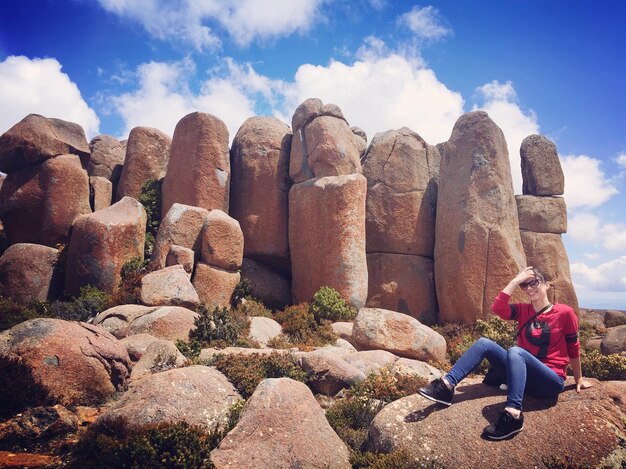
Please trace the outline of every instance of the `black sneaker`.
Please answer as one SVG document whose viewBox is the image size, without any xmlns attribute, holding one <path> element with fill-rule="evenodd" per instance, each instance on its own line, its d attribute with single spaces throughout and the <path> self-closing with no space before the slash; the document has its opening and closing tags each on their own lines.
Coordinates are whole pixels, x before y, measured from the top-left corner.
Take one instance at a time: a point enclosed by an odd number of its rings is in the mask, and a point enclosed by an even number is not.
<svg viewBox="0 0 626 469">
<path fill-rule="evenodd" d="M 497 420 L 484 429 L 483 433 L 485 437 L 494 440 L 500 440 L 505 439 L 519 432 L 523 429 L 524 421 L 523 413 L 520 413 L 519 419 L 515 419 L 508 411 L 502 411 L 499 415 Z"/>
<path fill-rule="evenodd" d="M 450 406 L 454 394 L 454 390 L 450 390 L 446 385 L 442 378 L 433 381 L 425 387 L 419 388 L 418 392 L 424 397 L 435 402 L 449 406 Z"/>
</svg>

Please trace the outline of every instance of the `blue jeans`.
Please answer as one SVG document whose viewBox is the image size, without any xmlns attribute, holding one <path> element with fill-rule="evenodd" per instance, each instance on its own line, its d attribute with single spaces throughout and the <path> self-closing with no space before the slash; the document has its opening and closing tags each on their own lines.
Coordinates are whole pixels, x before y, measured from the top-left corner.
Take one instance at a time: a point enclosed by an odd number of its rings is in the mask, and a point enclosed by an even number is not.
<svg viewBox="0 0 626 469">
<path fill-rule="evenodd" d="M 469 348 L 455 364 L 445 378 L 451 385 L 455 386 L 478 367 L 485 357 L 494 369 L 502 377 L 506 376 L 508 387 L 507 406 L 522 410 L 522 402 L 524 390 L 534 396 L 544 398 L 553 398 L 563 391 L 565 381 L 551 369 L 523 348 L 516 346 L 512 347 L 507 351 L 490 339 L 480 338 Z"/>
</svg>

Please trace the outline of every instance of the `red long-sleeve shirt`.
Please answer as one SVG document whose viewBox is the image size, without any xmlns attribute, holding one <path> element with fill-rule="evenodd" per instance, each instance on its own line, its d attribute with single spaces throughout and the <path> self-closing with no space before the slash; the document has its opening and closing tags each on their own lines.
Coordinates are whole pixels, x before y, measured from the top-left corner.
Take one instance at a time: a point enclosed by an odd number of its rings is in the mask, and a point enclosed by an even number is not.
<svg viewBox="0 0 626 469">
<path fill-rule="evenodd" d="M 565 377 L 568 363 L 570 358 L 578 358 L 580 354 L 580 345 L 578 337 L 578 319 L 572 308 L 563 304 L 556 303 L 552 306 L 551 310 L 538 316 L 535 320 L 529 322 L 524 331 L 521 331 L 518 337 L 518 345 L 528 351 L 560 376 Z M 500 291 L 492 306 L 492 311 L 504 320 L 518 320 L 518 329 L 526 323 L 536 312 L 531 304 L 509 304 L 510 295 Z"/>
</svg>

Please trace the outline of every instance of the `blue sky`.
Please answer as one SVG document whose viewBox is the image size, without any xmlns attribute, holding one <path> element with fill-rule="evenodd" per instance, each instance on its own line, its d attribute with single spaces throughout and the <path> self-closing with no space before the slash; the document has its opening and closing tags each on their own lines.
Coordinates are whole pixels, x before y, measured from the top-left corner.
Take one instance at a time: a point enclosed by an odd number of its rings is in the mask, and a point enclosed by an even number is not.
<svg viewBox="0 0 626 469">
<path fill-rule="evenodd" d="M 232 137 L 246 118 L 255 114 L 273 114 L 289 123 L 294 108 L 308 96 L 339 104 L 350 124 L 364 128 L 370 139 L 378 132 L 407 125 L 433 144 L 447 140 L 460 113 L 483 108 L 504 131 L 509 147 L 515 191 L 520 194 L 519 143 L 530 133 L 543 133 L 556 142 L 565 173 L 569 228 L 564 238 L 581 307 L 626 309 L 626 111 L 625 1 L 446 1 L 427 3 L 384 0 L 5 0 L 0 7 L 0 133 L 31 112 L 79 122 L 90 138 L 101 132 L 123 138 L 134 125 L 154 126 L 170 134 L 180 117 L 194 110 L 210 112 L 225 120 Z"/>
</svg>

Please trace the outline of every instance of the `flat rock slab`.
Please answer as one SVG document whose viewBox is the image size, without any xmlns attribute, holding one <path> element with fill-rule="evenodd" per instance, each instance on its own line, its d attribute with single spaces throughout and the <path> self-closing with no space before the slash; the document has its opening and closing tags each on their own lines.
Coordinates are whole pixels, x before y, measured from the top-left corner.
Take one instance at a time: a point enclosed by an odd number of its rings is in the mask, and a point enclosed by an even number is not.
<svg viewBox="0 0 626 469">
<path fill-rule="evenodd" d="M 611 396 L 613 391 L 593 379 L 594 387 L 584 390 L 578 395 L 573 388 L 571 377 L 566 383 L 566 391 L 561 394 L 556 405 L 551 407 L 548 401 L 526 397 L 524 401 L 525 429 L 512 439 L 495 442 L 481 438 L 482 431 L 503 409 L 506 396 L 502 391 L 482 384 L 479 379 L 467 379 L 459 386 L 451 407 L 443 408 L 417 394 L 395 401 L 384 408 L 375 418 L 370 427 L 367 444 L 368 450 L 386 453 L 401 449 L 408 451 L 416 460 L 435 460 L 444 467 L 519 468 L 543 467 L 542 458 L 551 456 L 572 457 L 576 464 L 594 466 L 619 447 L 619 439 L 626 437 L 626 415 Z"/>
</svg>

